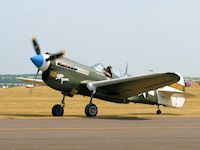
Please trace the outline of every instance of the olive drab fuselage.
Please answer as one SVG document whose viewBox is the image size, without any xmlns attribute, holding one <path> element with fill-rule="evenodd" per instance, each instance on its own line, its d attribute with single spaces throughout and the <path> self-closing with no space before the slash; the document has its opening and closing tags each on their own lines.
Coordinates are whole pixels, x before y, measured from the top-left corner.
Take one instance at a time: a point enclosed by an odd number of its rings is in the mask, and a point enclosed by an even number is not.
<svg viewBox="0 0 200 150">
<path fill-rule="evenodd" d="M 86 66 L 69 59 L 63 58 L 61 58 L 51 62 L 50 66 L 47 70 L 42 73 L 42 78 L 45 83 L 52 88 L 56 90 L 60 91 L 64 94 L 71 97 L 77 94 L 79 94 L 85 96 L 91 96 L 91 93 L 86 86 L 86 83 L 93 81 L 109 80 L 109 78 L 102 73 L 98 71 L 91 67 Z M 95 98 L 97 98 L 108 101 L 118 103 L 126 103 L 133 102 L 137 103 L 156 104 L 158 100 L 154 97 L 147 97 L 143 96 L 143 94 L 138 96 L 134 96 L 124 100 L 119 97 L 112 95 L 108 95 L 105 91 L 101 91 L 97 89 L 96 93 L 94 95 Z M 112 78 L 119 78 L 115 75 L 113 75 Z"/>
</svg>

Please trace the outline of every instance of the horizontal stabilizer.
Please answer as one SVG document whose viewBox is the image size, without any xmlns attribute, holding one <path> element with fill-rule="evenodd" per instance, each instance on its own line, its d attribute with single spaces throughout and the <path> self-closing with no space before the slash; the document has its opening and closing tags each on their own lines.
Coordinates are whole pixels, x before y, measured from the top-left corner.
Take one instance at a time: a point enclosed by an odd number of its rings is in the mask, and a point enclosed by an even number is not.
<svg viewBox="0 0 200 150">
<path fill-rule="evenodd" d="M 177 97 L 192 98 L 198 96 L 192 93 L 181 92 L 169 91 L 159 91 L 161 90 L 158 91 L 159 93 L 160 94 L 167 97 Z"/>
</svg>

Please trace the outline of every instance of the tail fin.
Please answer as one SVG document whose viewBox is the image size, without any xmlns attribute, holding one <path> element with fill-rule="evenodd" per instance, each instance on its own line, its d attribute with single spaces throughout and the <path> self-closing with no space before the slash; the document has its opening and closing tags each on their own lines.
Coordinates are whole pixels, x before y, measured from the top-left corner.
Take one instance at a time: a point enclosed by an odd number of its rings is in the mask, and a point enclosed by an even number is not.
<svg viewBox="0 0 200 150">
<path fill-rule="evenodd" d="M 129 75 L 128 74 L 128 63 L 126 63 L 126 67 L 124 75 L 125 76 Z"/>
</svg>

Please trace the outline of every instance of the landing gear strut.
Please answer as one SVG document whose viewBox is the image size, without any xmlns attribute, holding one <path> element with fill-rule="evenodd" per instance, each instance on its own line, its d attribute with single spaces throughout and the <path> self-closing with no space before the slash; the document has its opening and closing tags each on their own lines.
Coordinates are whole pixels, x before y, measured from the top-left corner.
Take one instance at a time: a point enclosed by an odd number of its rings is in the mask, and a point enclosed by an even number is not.
<svg viewBox="0 0 200 150">
<path fill-rule="evenodd" d="M 63 116 L 64 112 L 65 100 L 65 95 L 63 95 L 63 98 L 61 104 L 57 104 L 53 106 L 52 111 L 52 115 L 55 116 Z"/>
<path fill-rule="evenodd" d="M 158 106 L 158 111 L 157 109 L 156 114 L 161 114 L 162 113 L 159 107 L 159 104 Z"/>
<path fill-rule="evenodd" d="M 89 104 L 85 107 L 85 113 L 87 117 L 95 117 L 97 115 L 98 111 L 98 109 L 96 105 L 92 103 L 93 97 L 96 91 L 93 91 L 92 95 L 91 95 Z"/>
</svg>

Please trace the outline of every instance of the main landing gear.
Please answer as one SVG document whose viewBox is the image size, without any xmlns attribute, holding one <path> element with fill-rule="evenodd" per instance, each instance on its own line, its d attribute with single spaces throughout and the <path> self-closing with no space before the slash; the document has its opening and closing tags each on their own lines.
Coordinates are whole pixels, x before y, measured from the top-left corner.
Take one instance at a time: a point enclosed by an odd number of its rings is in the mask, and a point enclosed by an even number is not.
<svg viewBox="0 0 200 150">
<path fill-rule="evenodd" d="M 63 98 L 61 104 L 57 104 L 53 106 L 52 111 L 52 115 L 55 116 L 63 116 L 64 112 L 65 101 L 64 103 L 65 99 L 65 95 L 63 93 Z"/>
<path fill-rule="evenodd" d="M 98 109 L 96 105 L 92 103 L 93 97 L 93 96 L 95 93 L 95 91 L 93 91 L 92 95 L 91 95 L 89 104 L 85 107 L 85 113 L 87 117 L 95 117 L 97 115 L 98 111 Z"/>
<path fill-rule="evenodd" d="M 85 113 L 87 117 L 95 117 L 97 115 L 98 111 L 98 109 L 96 105 L 92 103 L 93 98 L 93 94 L 94 96 L 95 92 L 93 92 L 90 98 L 90 101 L 88 105 L 86 105 L 85 109 Z M 63 116 L 64 112 L 65 102 L 65 96 L 67 95 L 63 94 L 63 96 L 61 104 L 57 104 L 53 106 L 52 111 L 52 115 L 54 116 L 58 116 L 56 117 L 60 116 Z"/>
<path fill-rule="evenodd" d="M 162 113 L 159 107 L 159 104 L 158 106 L 158 111 L 157 109 L 156 114 L 161 114 Z"/>
</svg>

